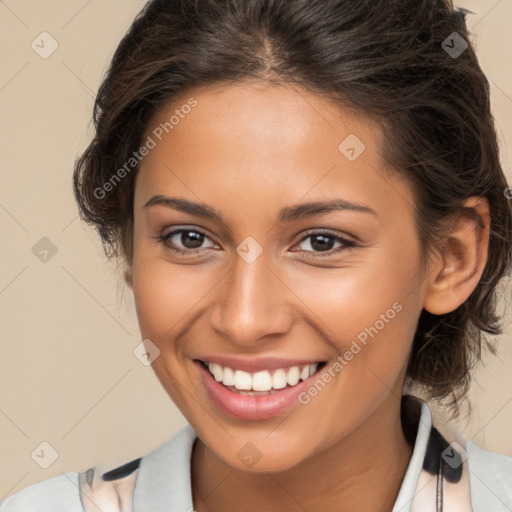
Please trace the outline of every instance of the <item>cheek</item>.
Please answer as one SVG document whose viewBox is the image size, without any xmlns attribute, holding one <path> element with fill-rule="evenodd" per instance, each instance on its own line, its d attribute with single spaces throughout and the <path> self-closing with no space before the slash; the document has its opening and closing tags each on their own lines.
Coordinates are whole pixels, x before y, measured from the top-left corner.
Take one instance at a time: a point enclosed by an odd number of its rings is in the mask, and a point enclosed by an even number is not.
<svg viewBox="0 0 512 512">
<path fill-rule="evenodd" d="M 185 383 L 189 378 L 183 359 L 185 348 L 179 333 L 188 332 L 188 326 L 192 324 L 196 318 L 196 308 L 200 308 L 200 300 L 206 293 L 208 289 L 204 280 L 205 276 L 200 276 L 192 271 L 187 271 L 159 258 L 152 257 L 144 258 L 134 256 L 133 271 L 133 291 L 139 327 L 142 339 L 148 339 L 160 349 L 160 356 L 155 359 L 152 365 L 153 370 L 164 388 L 179 408 L 186 408 L 187 400 L 182 395 L 178 382 Z"/>
<path fill-rule="evenodd" d="M 392 251 L 387 254 L 383 251 L 377 249 L 359 261 L 353 260 L 343 268 L 325 269 L 297 267 L 288 272 L 285 279 L 286 283 L 303 302 L 306 308 L 310 310 L 325 327 L 327 337 L 346 341 L 355 337 L 366 328 L 372 326 L 384 316 L 384 321 L 391 319 L 386 325 L 399 324 L 393 320 L 410 315 L 414 316 L 419 303 L 418 298 L 421 287 L 417 285 L 420 271 L 419 263 L 414 254 L 399 259 Z M 397 315 L 397 309 L 402 309 L 401 313 Z"/>
<path fill-rule="evenodd" d="M 175 333 L 183 329 L 183 324 L 191 321 L 195 315 L 194 311 L 201 306 L 201 301 L 212 287 L 215 282 L 209 272 L 199 272 L 195 266 L 176 266 L 160 258 L 144 258 L 134 258 L 133 273 L 133 290 L 139 324 L 142 336 L 163 345 L 165 340 L 172 339 Z"/>
<path fill-rule="evenodd" d="M 301 310 L 323 334 L 325 339 L 344 360 L 342 373 L 346 376 L 338 383 L 349 394 L 358 393 L 364 389 L 372 394 L 385 383 L 389 387 L 393 386 L 406 365 L 421 307 L 421 288 L 419 280 L 421 270 L 418 254 L 413 250 L 399 258 L 396 251 L 376 250 L 365 262 L 359 261 L 343 269 L 315 270 L 298 270 L 287 275 L 286 281 L 297 296 L 303 300 L 305 306 Z"/>
</svg>

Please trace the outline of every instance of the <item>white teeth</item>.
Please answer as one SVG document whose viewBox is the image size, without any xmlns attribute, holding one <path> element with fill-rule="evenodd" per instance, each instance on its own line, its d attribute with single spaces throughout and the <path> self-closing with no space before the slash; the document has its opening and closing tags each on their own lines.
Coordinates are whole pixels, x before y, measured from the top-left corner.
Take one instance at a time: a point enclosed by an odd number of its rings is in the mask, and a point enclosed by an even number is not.
<svg viewBox="0 0 512 512">
<path fill-rule="evenodd" d="M 269 372 L 265 370 L 266 371 L 261 371 L 253 374 L 252 379 L 252 389 L 256 391 L 269 391 L 272 387 L 272 378 Z"/>
<path fill-rule="evenodd" d="M 225 367 L 223 371 L 223 376 L 222 383 L 226 386 L 234 386 L 235 383 L 235 379 L 234 372 L 231 368 Z"/>
<path fill-rule="evenodd" d="M 219 364 L 213 363 L 209 363 L 208 367 L 210 371 L 213 375 L 215 379 L 215 380 L 219 382 L 223 380 L 223 369 Z"/>
<path fill-rule="evenodd" d="M 287 377 L 285 371 L 282 369 L 277 369 L 272 376 L 273 388 L 278 389 L 282 389 L 286 387 L 287 383 Z"/>
<path fill-rule="evenodd" d="M 272 390 L 280 390 L 288 386 L 294 386 L 300 381 L 304 381 L 317 371 L 318 364 L 314 363 L 302 366 L 294 366 L 287 368 L 282 368 L 274 370 L 272 374 L 267 370 L 251 373 L 241 370 L 234 370 L 228 367 L 224 367 L 216 363 L 207 363 L 208 369 L 217 382 L 221 382 L 224 386 L 233 386 L 238 390 L 244 391 L 244 394 L 257 395 L 261 392 L 269 392 Z"/>
<path fill-rule="evenodd" d="M 294 366 L 289 369 L 287 377 L 287 381 L 290 386 L 294 386 L 295 385 L 299 382 L 300 378 L 301 371 L 298 366 Z"/>
<path fill-rule="evenodd" d="M 250 373 L 240 370 L 236 370 L 234 376 L 234 385 L 236 389 L 245 390 L 251 390 L 252 384 L 252 377 Z"/>
</svg>

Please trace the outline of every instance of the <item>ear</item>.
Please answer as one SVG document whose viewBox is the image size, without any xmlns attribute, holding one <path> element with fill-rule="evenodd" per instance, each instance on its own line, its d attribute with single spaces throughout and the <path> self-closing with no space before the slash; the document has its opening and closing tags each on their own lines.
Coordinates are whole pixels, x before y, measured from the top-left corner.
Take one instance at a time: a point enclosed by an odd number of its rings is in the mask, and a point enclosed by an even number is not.
<svg viewBox="0 0 512 512">
<path fill-rule="evenodd" d="M 486 198 L 476 197 L 469 197 L 462 205 L 468 208 L 472 208 L 473 213 L 463 212 L 454 223 L 439 251 L 432 259 L 432 263 L 429 270 L 428 283 L 423 308 L 433 314 L 437 315 L 449 313 L 461 305 L 472 293 L 479 281 L 487 260 L 490 224 L 490 215 L 489 204 Z"/>
</svg>

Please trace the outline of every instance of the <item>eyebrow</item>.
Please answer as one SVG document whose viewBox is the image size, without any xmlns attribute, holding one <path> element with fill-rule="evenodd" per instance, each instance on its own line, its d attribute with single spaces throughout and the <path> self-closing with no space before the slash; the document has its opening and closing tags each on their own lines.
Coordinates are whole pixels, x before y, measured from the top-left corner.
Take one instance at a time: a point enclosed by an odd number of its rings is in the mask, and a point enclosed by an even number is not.
<svg viewBox="0 0 512 512">
<path fill-rule="evenodd" d="M 371 214 L 377 216 L 379 215 L 369 206 L 351 202 L 341 199 L 328 200 L 303 203 L 295 206 L 285 207 L 279 211 L 278 222 L 289 222 L 311 217 L 335 211 L 346 210 Z M 219 211 L 203 203 L 194 202 L 183 198 L 172 197 L 161 195 L 155 195 L 144 204 L 144 209 L 157 205 L 165 206 L 188 214 L 225 223 L 224 219 Z"/>
</svg>

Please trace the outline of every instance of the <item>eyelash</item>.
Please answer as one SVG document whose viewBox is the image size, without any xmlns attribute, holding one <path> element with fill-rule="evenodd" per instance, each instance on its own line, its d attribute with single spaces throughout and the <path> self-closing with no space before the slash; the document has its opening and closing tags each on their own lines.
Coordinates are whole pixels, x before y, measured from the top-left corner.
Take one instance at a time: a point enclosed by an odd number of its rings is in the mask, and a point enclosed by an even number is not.
<svg viewBox="0 0 512 512">
<path fill-rule="evenodd" d="M 346 239 L 327 230 L 320 229 L 309 232 L 297 243 L 297 245 L 311 237 L 316 236 L 324 236 L 342 244 L 340 247 L 323 252 L 307 251 L 298 250 L 293 252 L 301 252 L 311 253 L 312 258 L 321 258 L 334 255 L 344 249 L 349 249 L 355 247 L 356 243 L 350 240 Z M 177 234 L 191 232 L 199 234 L 209 239 L 211 238 L 203 231 L 197 228 L 181 228 L 170 232 L 165 235 L 154 237 L 167 248 L 176 253 L 184 255 L 198 253 L 203 249 L 181 249 L 171 246 L 169 240 Z"/>
</svg>

